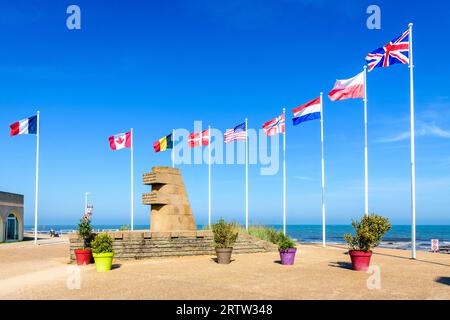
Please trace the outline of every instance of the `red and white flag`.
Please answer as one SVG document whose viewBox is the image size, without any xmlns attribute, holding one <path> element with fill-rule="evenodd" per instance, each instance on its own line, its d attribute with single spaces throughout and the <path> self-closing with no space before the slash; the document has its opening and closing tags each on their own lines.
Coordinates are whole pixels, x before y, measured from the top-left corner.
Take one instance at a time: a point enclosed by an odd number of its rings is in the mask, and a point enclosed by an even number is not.
<svg viewBox="0 0 450 320">
<path fill-rule="evenodd" d="M 267 122 L 263 125 L 263 129 L 265 133 L 266 137 L 273 136 L 277 134 L 284 134 L 285 132 L 285 115 L 284 113 L 278 117 Z"/>
<path fill-rule="evenodd" d="M 209 130 L 205 130 L 201 132 L 192 133 L 189 135 L 188 142 L 189 147 L 192 148 L 202 146 L 208 146 L 209 144 L 210 139 Z"/>
<path fill-rule="evenodd" d="M 364 98 L 364 71 L 356 76 L 350 79 L 344 80 L 337 80 L 332 90 L 328 95 L 331 100 L 334 101 L 350 99 L 359 98 Z"/>
<path fill-rule="evenodd" d="M 110 148 L 113 150 L 119 150 L 125 148 L 131 148 L 132 142 L 132 135 L 131 132 L 130 132 L 119 134 L 109 137 Z"/>
</svg>

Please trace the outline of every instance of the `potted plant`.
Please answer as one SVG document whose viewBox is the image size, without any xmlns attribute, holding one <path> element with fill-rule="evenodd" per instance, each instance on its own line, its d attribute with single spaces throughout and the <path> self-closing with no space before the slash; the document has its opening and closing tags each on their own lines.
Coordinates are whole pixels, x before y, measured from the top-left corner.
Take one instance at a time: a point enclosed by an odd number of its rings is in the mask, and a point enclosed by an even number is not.
<svg viewBox="0 0 450 320">
<path fill-rule="evenodd" d="M 220 264 L 231 264 L 231 256 L 233 248 L 238 236 L 238 229 L 235 224 L 226 223 L 222 218 L 217 223 L 212 225 L 212 230 L 214 237 L 214 245 L 217 257 L 217 262 Z"/>
<path fill-rule="evenodd" d="M 91 245 L 95 262 L 97 272 L 103 272 L 111 270 L 113 257 L 114 256 L 113 247 L 113 238 L 107 234 L 103 233 L 98 235 L 92 240 Z"/>
<path fill-rule="evenodd" d="M 85 213 L 82 218 L 81 218 L 77 227 L 77 233 L 79 237 L 83 240 L 83 247 L 74 250 L 75 255 L 76 259 L 77 265 L 83 265 L 90 264 L 92 260 L 92 251 L 90 247 L 90 244 L 92 237 L 91 214 Z"/>
<path fill-rule="evenodd" d="M 282 265 L 293 265 L 295 261 L 296 252 L 297 252 L 296 244 L 293 240 L 286 236 L 283 236 L 279 243 L 278 242 L 280 256 Z"/>
<path fill-rule="evenodd" d="M 379 245 L 383 236 L 391 229 L 391 225 L 388 219 L 378 215 L 374 214 L 369 216 L 365 216 L 359 221 L 352 220 L 352 225 L 355 230 L 355 237 L 347 233 L 344 237 L 345 241 L 348 243 L 350 248 L 349 253 L 351 258 L 353 269 L 357 271 L 367 271 L 369 267 L 372 254 L 372 249 Z"/>
</svg>

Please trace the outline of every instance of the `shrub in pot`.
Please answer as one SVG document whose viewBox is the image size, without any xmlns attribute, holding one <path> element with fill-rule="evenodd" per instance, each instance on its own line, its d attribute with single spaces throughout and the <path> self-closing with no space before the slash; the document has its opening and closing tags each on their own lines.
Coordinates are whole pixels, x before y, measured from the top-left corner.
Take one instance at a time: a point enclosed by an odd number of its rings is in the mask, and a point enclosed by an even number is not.
<svg viewBox="0 0 450 320">
<path fill-rule="evenodd" d="M 113 238 L 107 234 L 99 234 L 92 240 L 91 245 L 96 266 L 97 272 L 103 272 L 111 270 L 113 257 L 114 256 L 113 247 Z"/>
<path fill-rule="evenodd" d="M 231 264 L 231 256 L 233 248 L 238 236 L 238 229 L 235 224 L 230 223 L 226 223 L 222 218 L 217 223 L 212 225 L 212 229 L 214 237 L 214 246 L 216 251 L 217 257 L 217 262 L 220 264 Z"/>
<path fill-rule="evenodd" d="M 388 219 L 378 215 L 374 214 L 373 215 L 365 216 L 358 221 L 353 220 L 352 225 L 355 230 L 355 235 L 346 234 L 344 237 L 345 241 L 349 244 L 349 254 L 351 258 L 353 269 L 357 271 L 367 271 L 369 267 L 372 254 L 372 249 L 376 247 L 380 244 L 382 238 L 392 227 Z"/>
<path fill-rule="evenodd" d="M 296 244 L 293 240 L 286 236 L 284 236 L 282 240 L 278 243 L 279 251 L 282 265 L 293 265 L 295 261 L 296 252 L 297 252 Z"/>
<path fill-rule="evenodd" d="M 83 265 L 90 264 L 92 260 L 92 252 L 90 244 L 92 237 L 91 215 L 86 212 L 80 220 L 77 227 L 77 233 L 79 237 L 83 240 L 83 247 L 74 250 L 76 261 L 78 265 Z"/>
</svg>

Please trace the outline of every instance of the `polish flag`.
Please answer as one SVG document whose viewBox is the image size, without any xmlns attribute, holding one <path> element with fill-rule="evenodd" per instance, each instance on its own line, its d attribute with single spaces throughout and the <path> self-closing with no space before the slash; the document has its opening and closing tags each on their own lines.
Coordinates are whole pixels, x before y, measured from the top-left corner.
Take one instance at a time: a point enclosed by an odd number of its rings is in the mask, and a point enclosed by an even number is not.
<svg viewBox="0 0 450 320">
<path fill-rule="evenodd" d="M 119 150 L 125 148 L 131 148 L 132 136 L 130 131 L 126 133 L 119 134 L 109 137 L 110 148 L 113 150 Z"/>
<path fill-rule="evenodd" d="M 364 98 L 364 71 L 356 76 L 350 79 L 344 80 L 337 80 L 333 89 L 329 94 L 329 98 L 333 101 L 350 99 L 359 98 Z"/>
<path fill-rule="evenodd" d="M 189 135 L 188 142 L 189 147 L 192 148 L 202 146 L 208 146 L 209 144 L 210 139 L 209 134 L 209 130 L 203 130 L 205 131 L 201 132 L 192 133 Z"/>
<path fill-rule="evenodd" d="M 33 116 L 26 119 L 22 120 L 21 120 L 10 125 L 10 135 L 11 137 L 16 135 L 29 134 L 36 134 L 37 132 L 37 116 Z"/>
</svg>

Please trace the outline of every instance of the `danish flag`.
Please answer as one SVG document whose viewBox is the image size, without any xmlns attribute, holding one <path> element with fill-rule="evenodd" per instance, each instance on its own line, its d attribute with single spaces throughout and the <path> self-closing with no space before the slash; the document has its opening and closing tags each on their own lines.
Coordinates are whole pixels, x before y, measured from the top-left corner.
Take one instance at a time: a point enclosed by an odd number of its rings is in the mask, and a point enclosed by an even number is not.
<svg viewBox="0 0 450 320">
<path fill-rule="evenodd" d="M 367 55 L 366 60 L 370 69 L 367 70 L 371 71 L 378 67 L 388 67 L 394 64 L 409 64 L 409 37 L 410 31 L 408 30 L 398 38 L 392 41 L 384 47 L 377 49 Z"/>
<path fill-rule="evenodd" d="M 188 142 L 189 147 L 192 148 L 202 146 L 208 146 L 209 144 L 210 139 L 209 130 L 205 130 L 201 132 L 192 133 L 189 135 Z"/>
</svg>

